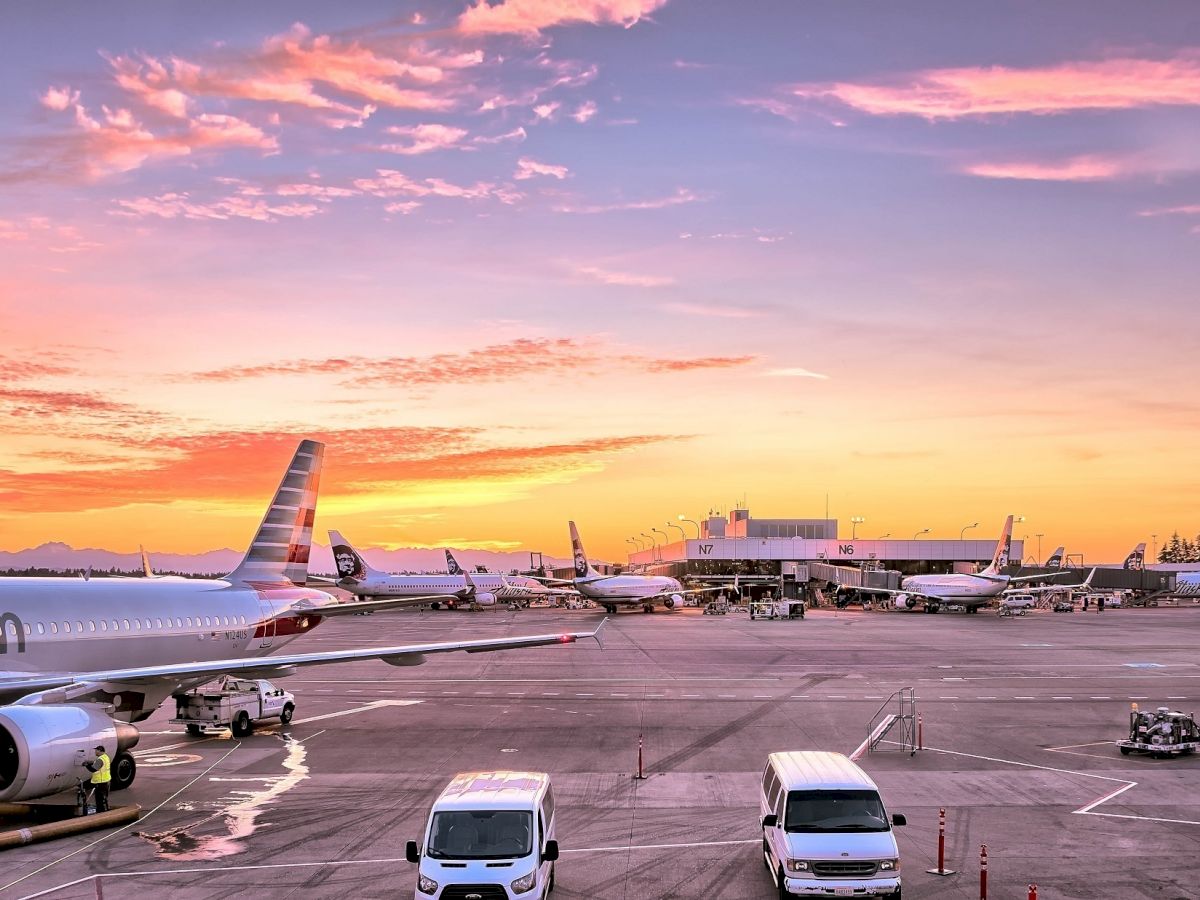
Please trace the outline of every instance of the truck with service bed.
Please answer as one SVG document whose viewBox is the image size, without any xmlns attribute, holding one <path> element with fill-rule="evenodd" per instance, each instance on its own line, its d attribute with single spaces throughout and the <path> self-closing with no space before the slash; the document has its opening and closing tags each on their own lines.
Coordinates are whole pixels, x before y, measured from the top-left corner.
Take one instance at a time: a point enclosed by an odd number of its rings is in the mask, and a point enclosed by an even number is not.
<svg viewBox="0 0 1200 900">
<path fill-rule="evenodd" d="M 199 735 L 207 728 L 230 728 L 236 738 L 250 735 L 255 722 L 275 718 L 285 725 L 291 722 L 295 707 L 295 695 L 276 687 L 267 680 L 259 680 L 227 678 L 212 685 L 208 685 L 173 696 L 176 703 L 176 716 L 170 720 L 172 724 L 185 724 L 190 735 Z"/>
</svg>

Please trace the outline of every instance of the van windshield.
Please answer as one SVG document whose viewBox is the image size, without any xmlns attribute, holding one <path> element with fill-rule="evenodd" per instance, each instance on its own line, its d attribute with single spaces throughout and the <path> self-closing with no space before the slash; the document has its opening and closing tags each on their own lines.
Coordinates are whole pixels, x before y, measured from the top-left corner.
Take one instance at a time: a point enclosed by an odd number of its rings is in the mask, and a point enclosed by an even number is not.
<svg viewBox="0 0 1200 900">
<path fill-rule="evenodd" d="M 889 826 L 881 800 L 876 792 L 868 790 L 835 790 L 831 791 L 792 791 L 788 793 L 784 827 L 787 832 L 817 833 L 822 832 L 872 832 L 889 831 Z"/>
<path fill-rule="evenodd" d="M 532 813 L 528 811 L 506 810 L 483 811 L 442 811 L 434 814 L 426 853 L 429 857 L 440 859 L 491 859 L 527 857 L 532 849 Z"/>
</svg>

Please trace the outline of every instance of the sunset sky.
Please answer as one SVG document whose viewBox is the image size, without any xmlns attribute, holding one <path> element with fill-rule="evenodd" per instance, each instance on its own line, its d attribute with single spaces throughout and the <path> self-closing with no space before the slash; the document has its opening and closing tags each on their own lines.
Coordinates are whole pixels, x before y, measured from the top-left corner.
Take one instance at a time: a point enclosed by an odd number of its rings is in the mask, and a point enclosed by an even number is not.
<svg viewBox="0 0 1200 900">
<path fill-rule="evenodd" d="M 523 548 L 568 556 L 566 519 L 575 518 L 593 555 L 624 558 L 628 536 L 744 500 L 759 517 L 807 516 L 866 517 L 858 535 L 953 535 L 975 520 L 984 539 L 1012 512 L 1027 517 L 1017 531 L 1095 561 L 1120 561 L 1136 541 L 1200 531 L 1197 443 L 1200 423 L 1200 3 L 1181 2 L 682 2 L 678 0 L 512 0 L 472 3 L 2 4 L 0 13 L 0 550 L 59 540 L 78 546 L 186 552 L 246 544 L 297 439 L 328 442 L 316 534 L 334 526 L 364 545 Z"/>
</svg>

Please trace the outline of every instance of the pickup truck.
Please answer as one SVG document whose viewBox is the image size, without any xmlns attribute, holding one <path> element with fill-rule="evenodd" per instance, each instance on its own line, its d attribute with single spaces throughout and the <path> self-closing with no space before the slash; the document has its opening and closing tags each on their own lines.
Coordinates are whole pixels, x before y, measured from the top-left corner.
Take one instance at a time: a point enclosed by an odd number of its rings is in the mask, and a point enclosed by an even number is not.
<svg viewBox="0 0 1200 900">
<path fill-rule="evenodd" d="M 235 737 L 244 737 L 250 734 L 255 722 L 277 717 L 284 726 L 291 722 L 295 707 L 294 694 L 275 687 L 270 681 L 228 678 L 220 682 L 175 695 L 176 715 L 170 721 L 174 724 L 185 724 L 190 735 L 201 735 L 205 728 L 229 727 Z"/>
</svg>

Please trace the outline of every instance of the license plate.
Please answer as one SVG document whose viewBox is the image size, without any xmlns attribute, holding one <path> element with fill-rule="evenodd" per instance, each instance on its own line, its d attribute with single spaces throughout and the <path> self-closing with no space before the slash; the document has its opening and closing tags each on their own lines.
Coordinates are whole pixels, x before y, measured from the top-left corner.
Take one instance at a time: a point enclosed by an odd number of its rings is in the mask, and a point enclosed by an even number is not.
<svg viewBox="0 0 1200 900">
<path fill-rule="evenodd" d="M 834 896 L 854 896 L 854 889 L 850 887 L 834 887 Z"/>
</svg>

